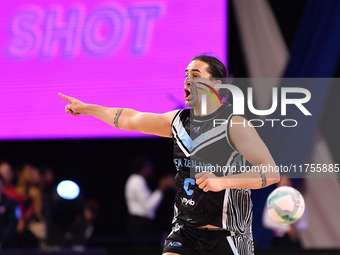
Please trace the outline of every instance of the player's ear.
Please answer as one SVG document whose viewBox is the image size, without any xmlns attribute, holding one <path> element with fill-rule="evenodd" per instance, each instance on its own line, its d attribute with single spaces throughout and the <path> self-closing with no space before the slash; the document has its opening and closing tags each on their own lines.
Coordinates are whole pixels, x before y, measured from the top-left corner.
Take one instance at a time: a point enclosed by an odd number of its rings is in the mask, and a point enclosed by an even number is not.
<svg viewBox="0 0 340 255">
<path fill-rule="evenodd" d="M 215 80 L 215 84 L 222 84 L 222 81 L 220 80 Z"/>
<path fill-rule="evenodd" d="M 218 84 L 222 84 L 222 81 L 221 80 L 217 80 L 217 79 L 213 81 L 213 86 L 215 89 L 215 85 Z"/>
<path fill-rule="evenodd" d="M 216 84 L 222 84 L 221 80 L 214 80 L 213 83 L 213 87 L 217 93 L 219 93 L 217 92 L 221 89 L 220 88 L 216 88 Z"/>
</svg>

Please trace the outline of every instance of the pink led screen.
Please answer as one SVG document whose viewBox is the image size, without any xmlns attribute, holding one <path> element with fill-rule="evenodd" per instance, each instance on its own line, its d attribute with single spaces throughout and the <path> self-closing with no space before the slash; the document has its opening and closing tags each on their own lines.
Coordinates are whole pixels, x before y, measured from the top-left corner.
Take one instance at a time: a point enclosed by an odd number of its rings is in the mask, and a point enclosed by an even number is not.
<svg viewBox="0 0 340 255">
<path fill-rule="evenodd" d="M 83 0 L 78 1 L 62 0 L 49 1 L 43 0 L 11 0 L 2 2 L 0 12 L 0 140 L 15 139 L 48 139 L 71 138 L 112 137 L 134 137 L 142 135 L 116 129 L 92 117 L 82 116 L 76 118 L 64 112 L 65 101 L 57 95 L 58 91 L 86 102 L 104 105 L 110 107 L 127 107 L 142 111 L 156 112 L 160 113 L 183 107 L 184 103 L 183 81 L 185 68 L 195 55 L 204 52 L 211 52 L 225 63 L 226 57 L 226 0 L 167 1 L 161 0 L 139 1 L 121 0 L 117 1 Z"/>
</svg>

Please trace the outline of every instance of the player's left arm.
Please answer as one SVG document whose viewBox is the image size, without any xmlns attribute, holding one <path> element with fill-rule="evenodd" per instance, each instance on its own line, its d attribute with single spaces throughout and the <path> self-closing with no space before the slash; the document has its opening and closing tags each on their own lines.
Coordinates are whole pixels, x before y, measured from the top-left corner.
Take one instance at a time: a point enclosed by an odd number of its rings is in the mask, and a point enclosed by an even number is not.
<svg viewBox="0 0 340 255">
<path fill-rule="evenodd" d="M 238 124 L 231 125 L 229 122 L 229 131 L 232 142 L 239 153 L 245 157 L 245 159 L 253 165 L 252 171 L 242 173 L 226 177 L 216 177 L 212 174 L 207 172 L 196 174 L 196 182 L 199 186 L 199 187 L 205 191 L 219 191 L 230 188 L 235 189 L 241 188 L 258 189 L 263 188 L 276 183 L 280 181 L 280 175 L 279 171 L 270 170 L 275 168 L 276 165 L 267 147 L 262 140 L 255 129 L 255 128 L 248 125 Z M 244 118 L 240 116 L 232 116 L 232 123 L 243 123 Z"/>
</svg>

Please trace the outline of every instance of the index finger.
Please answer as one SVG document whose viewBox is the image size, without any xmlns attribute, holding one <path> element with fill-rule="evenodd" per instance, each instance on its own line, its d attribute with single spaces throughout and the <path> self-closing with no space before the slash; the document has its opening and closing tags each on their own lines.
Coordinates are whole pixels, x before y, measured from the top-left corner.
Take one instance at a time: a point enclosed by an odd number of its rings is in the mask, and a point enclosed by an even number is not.
<svg viewBox="0 0 340 255">
<path fill-rule="evenodd" d="M 70 104 L 71 102 L 71 100 L 72 98 L 63 94 L 59 92 L 58 94 L 64 99 L 68 101 Z"/>
</svg>

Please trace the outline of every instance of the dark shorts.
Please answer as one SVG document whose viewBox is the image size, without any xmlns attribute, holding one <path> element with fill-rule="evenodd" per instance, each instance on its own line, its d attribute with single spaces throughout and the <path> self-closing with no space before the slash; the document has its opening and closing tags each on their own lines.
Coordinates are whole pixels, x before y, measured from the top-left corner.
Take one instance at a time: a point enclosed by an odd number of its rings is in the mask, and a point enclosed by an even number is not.
<svg viewBox="0 0 340 255">
<path fill-rule="evenodd" d="M 217 255 L 221 254 L 226 255 L 234 255 L 253 254 L 252 237 L 251 239 L 250 246 L 246 245 L 245 249 L 241 252 L 236 248 L 235 241 L 235 235 L 229 231 L 225 230 L 212 230 L 200 229 L 192 227 L 185 226 L 181 224 L 176 223 L 173 227 L 171 232 L 167 238 L 164 245 L 163 254 L 167 252 L 177 253 L 183 255 Z"/>
</svg>

